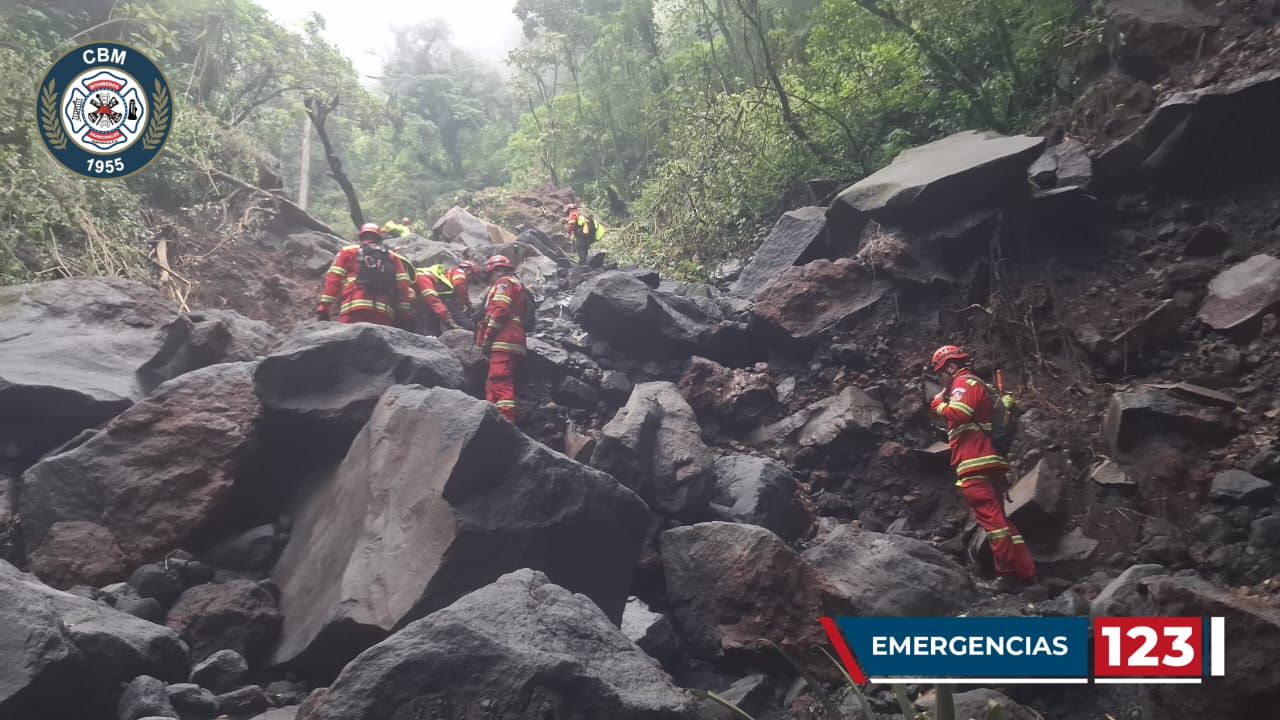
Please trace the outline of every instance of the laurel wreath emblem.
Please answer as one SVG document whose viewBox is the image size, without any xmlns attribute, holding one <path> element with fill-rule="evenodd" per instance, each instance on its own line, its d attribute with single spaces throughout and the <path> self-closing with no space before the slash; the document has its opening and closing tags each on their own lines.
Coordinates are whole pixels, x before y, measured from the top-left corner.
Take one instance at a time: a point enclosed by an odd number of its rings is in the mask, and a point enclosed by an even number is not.
<svg viewBox="0 0 1280 720">
<path fill-rule="evenodd" d="M 142 142 L 145 149 L 153 150 L 163 143 L 169 124 L 171 107 L 169 92 L 157 78 L 155 82 L 155 91 L 150 94 L 152 103 L 151 114 Z"/>
<path fill-rule="evenodd" d="M 58 99 L 55 91 L 56 79 L 51 79 L 41 92 L 40 107 L 41 131 L 51 148 L 61 151 L 65 149 L 67 144 L 67 137 L 64 132 L 62 121 L 57 107 Z"/>
</svg>

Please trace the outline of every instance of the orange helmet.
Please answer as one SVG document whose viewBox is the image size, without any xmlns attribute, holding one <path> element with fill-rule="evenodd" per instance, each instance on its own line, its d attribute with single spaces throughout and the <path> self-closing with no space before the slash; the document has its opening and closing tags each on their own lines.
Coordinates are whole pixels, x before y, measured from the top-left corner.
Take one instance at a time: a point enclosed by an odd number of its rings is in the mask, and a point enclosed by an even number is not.
<svg viewBox="0 0 1280 720">
<path fill-rule="evenodd" d="M 499 268 L 505 268 L 512 271 L 514 268 L 509 258 L 504 255 L 494 255 L 488 259 L 484 267 L 484 272 L 489 273 Z"/>
<path fill-rule="evenodd" d="M 939 372 L 948 362 L 968 360 L 970 357 L 965 351 L 958 347 L 953 345 L 944 345 L 936 350 L 932 356 L 932 367 L 934 372 Z"/>
<path fill-rule="evenodd" d="M 362 239 L 371 234 L 375 236 L 379 241 L 385 238 L 384 232 L 381 227 L 374 223 L 366 223 L 362 225 L 358 234 L 358 239 Z"/>
<path fill-rule="evenodd" d="M 469 260 L 466 260 L 459 263 L 458 267 L 462 268 L 470 273 L 479 274 L 483 271 L 477 263 Z"/>
</svg>

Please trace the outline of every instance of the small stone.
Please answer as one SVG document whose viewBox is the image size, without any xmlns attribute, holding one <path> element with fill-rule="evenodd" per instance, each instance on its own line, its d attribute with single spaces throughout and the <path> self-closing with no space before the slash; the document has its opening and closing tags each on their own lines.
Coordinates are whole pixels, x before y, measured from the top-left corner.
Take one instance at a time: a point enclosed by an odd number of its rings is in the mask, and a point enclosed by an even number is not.
<svg viewBox="0 0 1280 720">
<path fill-rule="evenodd" d="M 1211 499 L 1228 502 L 1253 505 L 1266 505 L 1270 503 L 1274 493 L 1273 484 L 1237 468 L 1215 474 L 1209 493 Z"/>
<path fill-rule="evenodd" d="M 195 665 L 191 673 L 191 681 L 218 694 L 225 693 L 240 687 L 248 673 L 248 664 L 241 654 L 231 650 L 222 650 L 212 654 L 205 660 Z"/>
<path fill-rule="evenodd" d="M 1204 256 L 1217 254 L 1226 249 L 1229 241 L 1229 235 L 1220 225 L 1213 223 L 1204 223 L 1197 226 L 1192 232 L 1184 248 L 1184 253 L 1193 256 Z"/>
<path fill-rule="evenodd" d="M 166 692 L 173 707 L 184 720 L 207 720 L 215 717 L 218 713 L 218 705 L 217 700 L 213 693 L 193 683 L 182 683 L 170 685 L 166 688 Z"/>
<path fill-rule="evenodd" d="M 1251 524 L 1251 541 L 1257 546 L 1270 549 L 1280 546 L 1280 516 L 1266 516 L 1254 520 Z"/>
<path fill-rule="evenodd" d="M 160 563 L 154 563 L 138 567 L 130 577 L 129 583 L 141 598 L 154 598 L 166 605 L 171 604 L 185 589 L 181 578 L 177 570 Z"/>
<path fill-rule="evenodd" d="M 217 699 L 219 708 L 222 713 L 235 717 L 252 717 L 269 709 L 271 705 L 267 696 L 261 687 L 256 685 L 250 685 L 218 696 Z"/>
</svg>

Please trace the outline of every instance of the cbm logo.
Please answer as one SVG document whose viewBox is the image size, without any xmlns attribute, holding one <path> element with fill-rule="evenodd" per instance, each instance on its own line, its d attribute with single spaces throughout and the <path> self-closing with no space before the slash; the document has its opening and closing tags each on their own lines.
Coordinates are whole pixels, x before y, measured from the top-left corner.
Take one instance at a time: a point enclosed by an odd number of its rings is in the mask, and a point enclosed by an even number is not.
<svg viewBox="0 0 1280 720">
<path fill-rule="evenodd" d="M 172 108 L 168 84 L 158 67 L 140 51 L 117 43 L 103 42 L 81 46 L 67 53 L 50 68 L 40 83 L 36 104 L 36 119 L 43 141 L 55 159 L 72 171 L 93 179 L 121 178 L 142 170 L 160 154 L 171 130 Z"/>
</svg>

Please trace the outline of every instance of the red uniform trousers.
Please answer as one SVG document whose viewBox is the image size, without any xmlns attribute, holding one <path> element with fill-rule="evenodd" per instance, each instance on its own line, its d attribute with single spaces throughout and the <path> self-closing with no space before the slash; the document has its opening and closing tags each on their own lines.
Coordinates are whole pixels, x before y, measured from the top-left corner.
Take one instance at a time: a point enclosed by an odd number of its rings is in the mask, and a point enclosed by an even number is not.
<svg viewBox="0 0 1280 720">
<path fill-rule="evenodd" d="M 1002 575 L 1011 575 L 1022 580 L 1033 579 L 1036 574 L 1034 562 L 1018 530 L 1006 517 L 1002 499 L 989 478 L 997 473 L 1004 474 L 1004 469 L 988 468 L 983 474 L 963 477 L 958 484 L 978 523 L 987 533 L 992 551 L 996 571 Z"/>
<path fill-rule="evenodd" d="M 371 308 L 356 308 L 348 311 L 339 315 L 337 321 L 341 323 L 356 323 L 361 322 L 387 326 L 395 325 L 392 320 L 386 313 L 379 310 Z"/>
<path fill-rule="evenodd" d="M 516 423 L 515 376 L 516 368 L 521 356 L 517 354 L 495 349 L 490 352 L 488 374 L 486 384 L 486 400 L 496 405 L 503 416 L 512 423 Z"/>
</svg>

